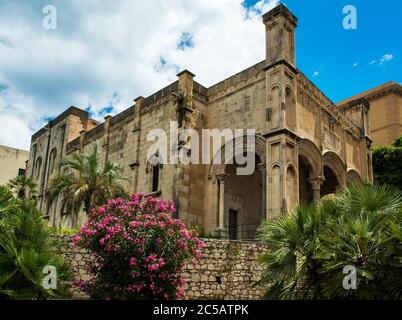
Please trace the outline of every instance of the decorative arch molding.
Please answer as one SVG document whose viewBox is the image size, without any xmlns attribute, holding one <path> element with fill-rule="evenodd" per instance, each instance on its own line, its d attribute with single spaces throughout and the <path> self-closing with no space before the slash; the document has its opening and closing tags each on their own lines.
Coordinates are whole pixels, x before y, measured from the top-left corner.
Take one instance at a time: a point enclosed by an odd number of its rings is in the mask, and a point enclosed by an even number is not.
<svg viewBox="0 0 402 320">
<path fill-rule="evenodd" d="M 35 162 L 34 169 L 34 179 L 35 181 L 39 181 L 40 179 L 42 168 L 42 157 L 39 156 L 36 160 Z"/>
<path fill-rule="evenodd" d="M 252 136 L 248 135 L 243 135 L 242 139 L 236 138 L 225 144 L 214 156 L 209 168 L 208 177 L 210 179 L 215 176 L 221 175 L 225 173 L 226 166 L 225 161 L 225 154 L 229 144 L 233 144 L 233 148 L 229 148 L 227 155 L 229 159 L 233 159 L 235 155 L 236 155 L 242 152 L 252 153 L 256 154 L 259 158 L 262 164 L 265 164 L 266 152 L 266 147 L 265 138 L 258 134 L 255 137 L 255 143 L 253 146 L 252 140 Z"/>
<path fill-rule="evenodd" d="M 288 82 L 285 86 L 285 90 L 287 90 L 291 91 L 291 92 L 295 98 L 296 96 L 296 91 L 294 87 L 289 83 Z"/>
<path fill-rule="evenodd" d="M 296 166 L 292 163 L 288 163 L 286 171 L 286 209 L 291 211 L 298 201 L 299 196 L 298 191 L 298 173 L 296 169 Z"/>
<path fill-rule="evenodd" d="M 286 123 L 286 126 L 292 130 L 296 130 L 296 98 L 295 93 L 292 87 L 288 85 L 284 89 L 285 101 Z"/>
<path fill-rule="evenodd" d="M 48 174 L 49 175 L 53 173 L 56 167 L 57 149 L 55 148 L 53 148 L 50 153 L 49 159 L 49 163 Z"/>
<path fill-rule="evenodd" d="M 362 178 L 361 177 L 357 171 L 358 170 L 352 169 L 354 168 L 350 168 L 347 170 L 346 179 L 347 184 L 362 184 L 363 182 Z"/>
<path fill-rule="evenodd" d="M 303 138 L 297 143 L 298 155 L 302 156 L 307 160 L 311 167 L 313 177 L 318 177 L 322 175 L 323 162 L 323 158 L 320 150 L 316 144 L 310 140 L 308 139 Z"/>
<path fill-rule="evenodd" d="M 287 170 L 291 169 L 295 171 L 295 172 L 297 176 L 297 166 L 292 162 L 288 162 L 286 165 L 286 170 Z"/>
<path fill-rule="evenodd" d="M 280 91 L 281 87 L 281 83 L 280 82 L 276 82 L 272 84 L 271 84 L 267 91 L 267 92 L 271 92 L 274 88 L 278 88 Z"/>
<path fill-rule="evenodd" d="M 329 167 L 335 174 L 339 180 L 340 185 L 345 185 L 346 181 L 346 165 L 338 154 L 332 151 L 328 150 L 327 150 L 323 152 L 323 165 Z"/>
<path fill-rule="evenodd" d="M 279 167 L 277 168 L 282 169 L 282 166 L 280 162 L 274 162 L 274 164 L 273 162 L 269 168 L 268 172 L 272 173 L 271 172 L 275 169 L 273 168 Z"/>
</svg>

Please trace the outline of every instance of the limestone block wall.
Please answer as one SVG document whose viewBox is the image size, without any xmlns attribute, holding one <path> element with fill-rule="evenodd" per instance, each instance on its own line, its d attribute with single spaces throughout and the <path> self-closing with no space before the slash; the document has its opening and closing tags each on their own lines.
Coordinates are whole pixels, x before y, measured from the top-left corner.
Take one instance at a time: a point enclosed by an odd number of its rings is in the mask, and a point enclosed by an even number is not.
<svg viewBox="0 0 402 320">
<path fill-rule="evenodd" d="M 200 262 L 195 266 L 188 264 L 184 270 L 184 276 L 187 283 L 185 287 L 187 294 L 187 299 L 260 299 L 263 293 L 262 288 L 254 285 L 261 277 L 263 269 L 262 265 L 257 262 L 257 258 L 267 250 L 267 245 L 261 243 L 210 239 L 204 239 L 206 246 L 203 257 Z M 94 259 L 88 251 L 73 246 L 71 236 L 57 236 L 58 244 L 55 250 L 63 255 L 66 260 L 71 266 L 75 279 L 89 280 L 90 276 L 85 267 Z M 72 291 L 75 298 L 80 299 L 89 298 L 84 294 L 73 287 Z"/>
</svg>

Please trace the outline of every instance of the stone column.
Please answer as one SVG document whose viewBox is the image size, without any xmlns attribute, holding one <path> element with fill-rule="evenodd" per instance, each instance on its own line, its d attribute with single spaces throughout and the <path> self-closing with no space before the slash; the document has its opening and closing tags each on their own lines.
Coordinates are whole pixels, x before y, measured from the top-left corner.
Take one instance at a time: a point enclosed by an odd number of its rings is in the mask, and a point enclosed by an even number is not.
<svg viewBox="0 0 402 320">
<path fill-rule="evenodd" d="M 135 172 L 133 182 L 133 191 L 138 193 L 139 189 L 138 183 L 139 177 L 140 154 L 141 132 L 141 107 L 143 100 L 144 102 L 144 97 L 140 96 L 135 99 L 134 98 L 135 106 L 135 118 L 133 130 L 133 134 L 137 134 L 136 140 L 136 144 L 135 159 L 133 159 L 132 169 L 135 169 Z"/>
<path fill-rule="evenodd" d="M 223 232 L 224 230 L 224 215 L 225 205 L 224 207 L 225 199 L 225 195 L 224 197 L 225 191 L 224 184 L 224 180 L 225 174 L 220 174 L 222 175 L 217 175 L 218 185 L 219 190 L 218 195 L 219 193 L 219 198 L 218 209 L 219 207 L 218 214 L 218 229 L 219 235 L 224 236 Z"/>
<path fill-rule="evenodd" d="M 313 201 L 316 202 L 320 200 L 321 196 L 321 191 L 320 193 L 321 186 L 324 181 L 324 178 L 320 177 L 316 177 L 318 178 L 309 179 L 311 180 L 309 182 L 311 183 L 313 192 Z"/>
<path fill-rule="evenodd" d="M 268 217 L 268 215 L 266 205 L 267 194 L 266 181 L 267 177 L 266 170 L 266 164 L 264 163 L 262 163 L 257 165 L 258 171 L 259 169 L 262 175 L 262 217 L 265 219 L 269 218 Z"/>
</svg>

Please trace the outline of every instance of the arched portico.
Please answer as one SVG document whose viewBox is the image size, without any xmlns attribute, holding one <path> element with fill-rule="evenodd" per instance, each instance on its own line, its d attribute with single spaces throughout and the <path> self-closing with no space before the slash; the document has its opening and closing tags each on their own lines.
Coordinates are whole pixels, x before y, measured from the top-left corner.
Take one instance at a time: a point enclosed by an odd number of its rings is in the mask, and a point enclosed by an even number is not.
<svg viewBox="0 0 402 320">
<path fill-rule="evenodd" d="M 346 166 L 343 161 L 338 154 L 332 151 L 326 150 L 323 155 L 323 168 L 324 182 L 321 189 L 321 197 L 331 194 L 335 193 L 337 191 L 341 188 L 345 186 L 346 182 Z"/>
<path fill-rule="evenodd" d="M 210 166 L 208 177 L 212 182 L 216 181 L 218 186 L 217 191 L 218 203 L 217 218 L 218 231 L 223 238 L 237 239 L 255 239 L 256 232 L 261 223 L 262 219 L 266 217 L 266 177 L 265 154 L 265 140 L 262 136 L 256 135 L 253 143 L 253 137 L 245 135 L 242 139 L 235 139 L 225 144 L 215 156 L 213 162 Z M 246 154 L 253 157 L 253 167 L 249 174 L 239 174 L 239 168 L 245 168 L 248 164 L 243 165 L 236 163 L 236 155 L 242 155 Z M 232 159 L 231 163 L 226 163 L 225 159 Z"/>
<path fill-rule="evenodd" d="M 318 201 L 320 198 L 320 187 L 322 183 L 323 179 L 322 174 L 322 155 L 320 149 L 311 141 L 307 139 L 302 139 L 297 143 L 298 149 L 298 157 L 299 179 L 299 203 L 309 203 L 313 201 Z"/>
</svg>

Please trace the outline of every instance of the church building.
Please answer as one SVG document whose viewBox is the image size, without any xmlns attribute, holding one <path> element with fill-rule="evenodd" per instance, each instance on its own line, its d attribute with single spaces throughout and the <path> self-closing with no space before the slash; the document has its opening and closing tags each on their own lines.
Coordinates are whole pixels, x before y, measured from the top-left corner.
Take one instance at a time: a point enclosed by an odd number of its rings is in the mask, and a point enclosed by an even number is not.
<svg viewBox="0 0 402 320">
<path fill-rule="evenodd" d="M 51 225 L 70 225 L 69 215 L 63 210 L 63 199 L 50 202 L 46 193 L 51 179 L 59 172 L 57 162 L 77 151 L 87 153 L 96 142 L 101 150 L 101 158 L 119 164 L 128 178 L 127 188 L 131 193 L 140 192 L 175 201 L 178 217 L 188 224 L 201 226 L 206 233 L 217 234 L 224 238 L 237 239 L 254 239 L 262 220 L 289 211 L 299 203 L 309 203 L 334 193 L 347 184 L 369 182 L 373 179 L 370 147 L 369 102 L 362 97 L 347 102 L 347 107 L 339 108 L 296 67 L 295 33 L 298 20 L 284 5 L 280 5 L 263 15 L 261 26 L 266 31 L 266 56 L 264 60 L 210 87 L 206 87 L 194 80 L 196 75 L 186 70 L 179 73 L 175 82 L 148 97 L 137 97 L 133 105 L 114 117 L 107 116 L 102 124 L 90 118 L 88 112 L 72 106 L 50 122 L 32 136 L 30 156 L 27 166 L 27 175 L 33 178 L 38 185 L 39 207 Z M 192 128 L 201 134 L 202 129 L 256 129 L 255 144 L 247 144 L 247 137 L 232 142 L 234 155 L 239 150 L 255 154 L 255 169 L 251 175 L 238 175 L 236 169 L 239 165 L 235 162 L 227 165 L 214 163 L 212 153 L 209 163 L 197 164 L 164 164 L 151 162 L 146 155 L 153 142 L 147 140 L 147 135 L 151 129 L 159 128 L 169 132 L 170 121 L 178 121 L 179 131 Z M 86 217 L 80 216 L 81 224 Z M 221 151 L 225 153 L 225 143 Z"/>
</svg>

